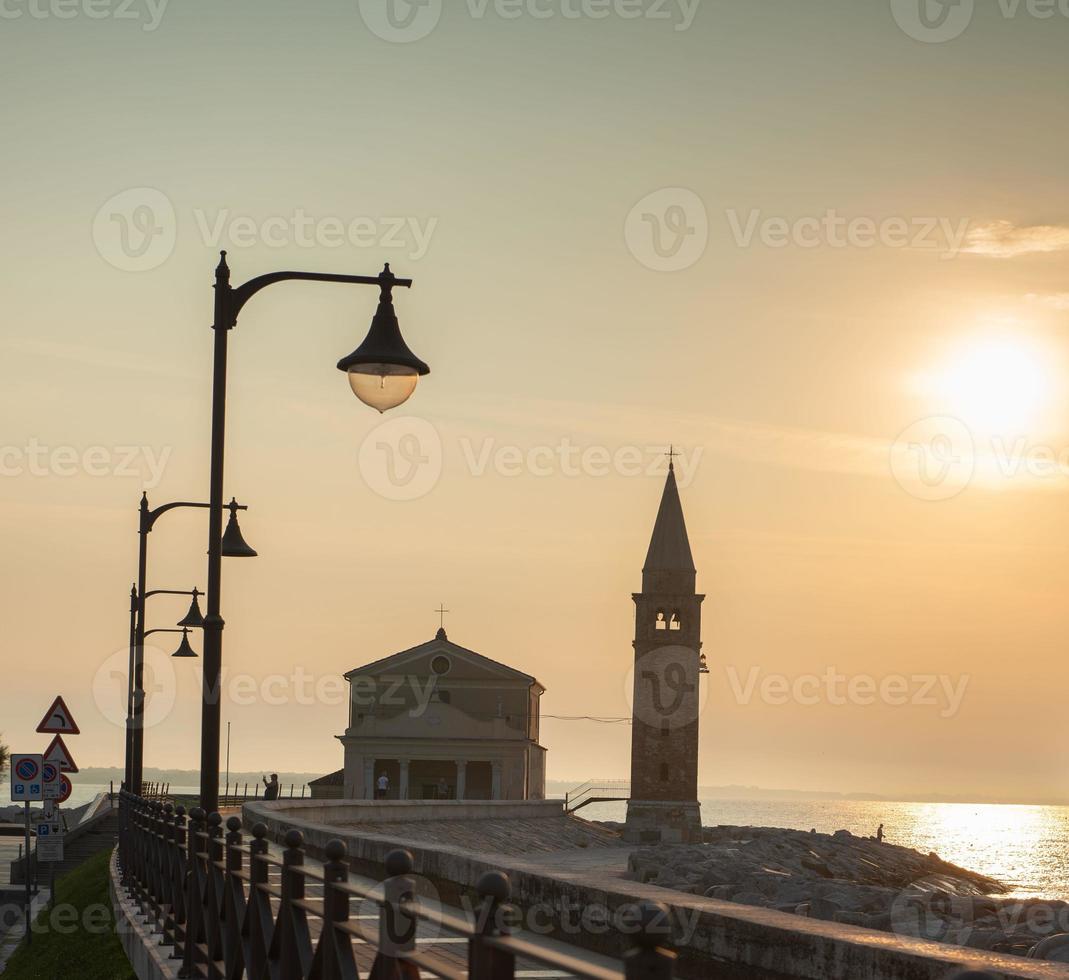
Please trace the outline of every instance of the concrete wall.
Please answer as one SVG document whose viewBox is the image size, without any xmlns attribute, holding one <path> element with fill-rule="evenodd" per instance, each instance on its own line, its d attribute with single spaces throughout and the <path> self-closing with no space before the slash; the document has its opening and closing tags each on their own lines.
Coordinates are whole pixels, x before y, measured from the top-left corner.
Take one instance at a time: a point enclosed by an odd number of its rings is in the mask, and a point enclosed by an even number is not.
<svg viewBox="0 0 1069 980">
<path fill-rule="evenodd" d="M 307 834 L 330 830 L 323 842 L 339 836 L 345 825 L 418 822 L 427 820 L 530 819 L 562 816 L 563 800 L 515 801 L 410 801 L 318 800 L 306 799 L 271 802 L 256 801 L 243 804 L 242 817 L 246 831 L 258 822 L 264 822 L 273 837 L 277 832 L 280 840 L 286 829 L 294 827 Z"/>
<path fill-rule="evenodd" d="M 109 892 L 115 919 L 117 935 L 128 959 L 139 980 L 177 980 L 180 962 L 170 957 L 173 947 L 161 946 L 159 935 L 146 924 L 147 920 L 135 902 L 130 899 L 121 884 L 116 850 L 109 864 Z M 72 964 L 72 976 L 77 976 L 77 964 Z"/>
<path fill-rule="evenodd" d="M 311 851 L 319 856 L 328 841 L 338 837 L 346 842 L 354 872 L 382 878 L 385 855 L 401 844 L 412 851 L 421 888 L 452 904 L 474 895 L 474 885 L 486 870 L 505 870 L 511 877 L 514 902 L 526 910 L 536 909 L 555 937 L 603 953 L 618 956 L 626 942 L 615 931 L 586 929 L 576 933 L 567 926 L 562 910 L 600 907 L 608 913 L 647 900 L 663 902 L 671 906 L 681 978 L 730 980 L 945 980 L 950 973 L 963 969 L 987 970 L 1006 980 L 1069 980 L 1069 965 L 970 950 L 689 895 L 590 870 L 557 875 L 523 859 L 487 855 L 407 840 L 403 820 L 438 819 L 450 807 L 457 818 L 477 819 L 483 815 L 505 816 L 560 812 L 560 801 L 541 803 L 399 803 L 371 805 L 348 801 L 336 806 L 310 801 L 282 801 L 273 804 L 251 803 L 242 808 L 246 829 L 259 820 L 267 824 L 271 836 L 279 840 L 290 827 L 301 830 Z M 394 835 L 359 833 L 359 822 L 399 821 Z M 343 822 L 358 825 L 346 828 L 336 825 Z"/>
</svg>

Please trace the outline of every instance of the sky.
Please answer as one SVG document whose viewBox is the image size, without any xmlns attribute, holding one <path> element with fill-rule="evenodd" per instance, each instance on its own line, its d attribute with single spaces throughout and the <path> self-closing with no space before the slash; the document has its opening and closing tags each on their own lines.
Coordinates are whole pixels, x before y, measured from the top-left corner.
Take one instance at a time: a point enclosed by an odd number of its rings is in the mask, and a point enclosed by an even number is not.
<svg viewBox="0 0 1069 980">
<path fill-rule="evenodd" d="M 16 752 L 45 747 L 32 730 L 55 694 L 64 694 L 83 731 L 69 747 L 80 765 L 121 765 L 129 599 L 141 490 L 153 504 L 207 496 L 213 266 L 225 247 L 236 282 L 278 269 L 375 275 L 385 262 L 415 283 L 395 299 L 406 341 L 432 368 L 408 403 L 382 417 L 357 401 L 334 363 L 363 339 L 376 301 L 370 289 L 305 282 L 273 286 L 248 304 L 231 338 L 226 493 L 250 505 L 241 525 L 260 558 L 224 564 L 225 704 L 234 770 L 336 770 L 347 713 L 338 678 L 349 669 L 432 638 L 443 602 L 450 639 L 539 677 L 545 715 L 626 718 L 635 592 L 672 445 L 704 604 L 701 783 L 1039 801 L 1069 797 L 1064 741 L 1064 595 L 1069 588 L 1068 195 L 1064 178 L 1067 5 L 1009 0 L 765 3 L 658 0 L 328 0 L 299 4 L 262 0 L 2 0 L 3 161 L 0 508 L 3 645 L 0 734 Z M 151 653 L 146 765 L 195 769 L 199 758 L 199 660 L 173 666 L 171 634 Z M 626 776 L 631 738 L 627 724 L 544 718 L 550 779 Z M 164 516 L 150 538 L 150 588 L 205 589 L 204 515 L 188 510 Z M 169 627 L 185 612 L 182 598 L 150 599 L 149 627 Z"/>
</svg>

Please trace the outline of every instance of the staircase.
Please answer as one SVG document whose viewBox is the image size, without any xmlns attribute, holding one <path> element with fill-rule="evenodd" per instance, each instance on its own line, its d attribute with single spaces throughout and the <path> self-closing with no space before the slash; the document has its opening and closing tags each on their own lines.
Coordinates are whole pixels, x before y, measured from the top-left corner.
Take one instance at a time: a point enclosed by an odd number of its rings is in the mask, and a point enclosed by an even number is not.
<svg viewBox="0 0 1069 980">
<path fill-rule="evenodd" d="M 600 779 L 586 782 L 565 794 L 565 813 L 573 813 L 586 806 L 593 803 L 616 801 L 627 801 L 630 797 L 630 782 L 626 780 Z"/>
<path fill-rule="evenodd" d="M 32 879 L 38 886 L 48 885 L 53 867 L 57 878 L 99 852 L 114 848 L 118 836 L 119 824 L 118 810 L 109 805 L 102 808 L 93 816 L 67 831 L 64 840 L 64 860 L 53 865 L 37 862 L 35 853 L 31 861 Z M 11 863 L 11 884 L 25 884 L 25 858 Z"/>
</svg>

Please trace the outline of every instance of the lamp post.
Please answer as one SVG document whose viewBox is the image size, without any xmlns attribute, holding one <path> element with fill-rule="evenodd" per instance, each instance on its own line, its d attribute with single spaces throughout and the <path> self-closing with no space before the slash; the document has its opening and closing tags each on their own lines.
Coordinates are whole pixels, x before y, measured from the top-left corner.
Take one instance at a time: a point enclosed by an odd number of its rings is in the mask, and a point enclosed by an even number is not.
<svg viewBox="0 0 1069 980">
<path fill-rule="evenodd" d="M 140 785 L 141 779 L 141 764 L 142 760 L 139 756 L 143 748 L 143 732 L 140 740 L 142 744 L 135 745 L 134 738 L 135 670 L 137 642 L 137 618 L 140 607 L 136 583 L 131 590 L 128 684 L 127 703 L 125 767 L 125 784 L 128 791 L 132 791 L 135 775 Z M 145 600 L 157 594 L 187 595 L 192 597 L 190 607 L 185 616 L 177 625 L 181 627 L 202 627 L 203 617 L 199 609 L 198 598 L 201 593 L 195 587 L 191 590 L 153 590 L 145 593 Z M 143 702 L 143 683 L 140 690 L 140 697 Z M 138 717 L 143 721 L 143 715 Z"/>
<path fill-rule="evenodd" d="M 145 600 L 150 593 L 146 593 L 148 538 L 160 516 L 172 510 L 185 508 L 208 509 L 209 503 L 181 501 L 168 503 L 152 509 L 149 505 L 147 493 L 143 493 L 139 507 L 139 532 L 138 579 L 131 595 L 131 649 L 129 659 L 128 731 L 126 778 L 128 790 L 136 794 L 141 792 L 144 742 L 143 717 L 144 711 L 143 656 L 145 633 Z M 233 500 L 230 505 L 231 520 L 227 530 L 227 542 L 220 542 L 220 553 L 230 557 L 247 557 L 257 555 L 244 541 L 237 523 L 236 511 L 249 509 Z"/>
<path fill-rule="evenodd" d="M 213 813 L 218 807 L 220 738 L 220 686 L 224 621 L 220 613 L 225 426 L 228 336 L 244 306 L 256 293 L 276 282 L 296 280 L 377 286 L 380 291 L 378 307 L 366 338 L 357 349 L 337 363 L 339 369 L 347 372 L 353 393 L 364 403 L 383 412 L 404 402 L 412 393 L 420 376 L 429 373 L 429 367 L 412 353 L 403 340 L 393 307 L 392 292 L 395 287 L 411 287 L 412 280 L 395 278 L 387 264 L 377 277 L 284 271 L 262 275 L 234 288 L 230 283 L 230 272 L 224 250 L 215 272 L 214 321 L 214 357 L 212 391 L 207 604 L 204 627 L 200 793 L 201 808 Z"/>
</svg>

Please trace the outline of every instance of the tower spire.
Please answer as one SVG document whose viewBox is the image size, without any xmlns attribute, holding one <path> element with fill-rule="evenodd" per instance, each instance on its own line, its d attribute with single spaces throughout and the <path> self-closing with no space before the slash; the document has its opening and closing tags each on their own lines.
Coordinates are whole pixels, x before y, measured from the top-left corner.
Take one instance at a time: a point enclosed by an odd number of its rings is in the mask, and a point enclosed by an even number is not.
<svg viewBox="0 0 1069 980">
<path fill-rule="evenodd" d="M 671 462 L 668 473 L 643 569 L 645 591 L 645 578 L 655 573 L 674 572 L 685 573 L 691 576 L 690 583 L 693 590 L 693 577 L 696 571 L 692 555 L 674 470 Z"/>
</svg>

